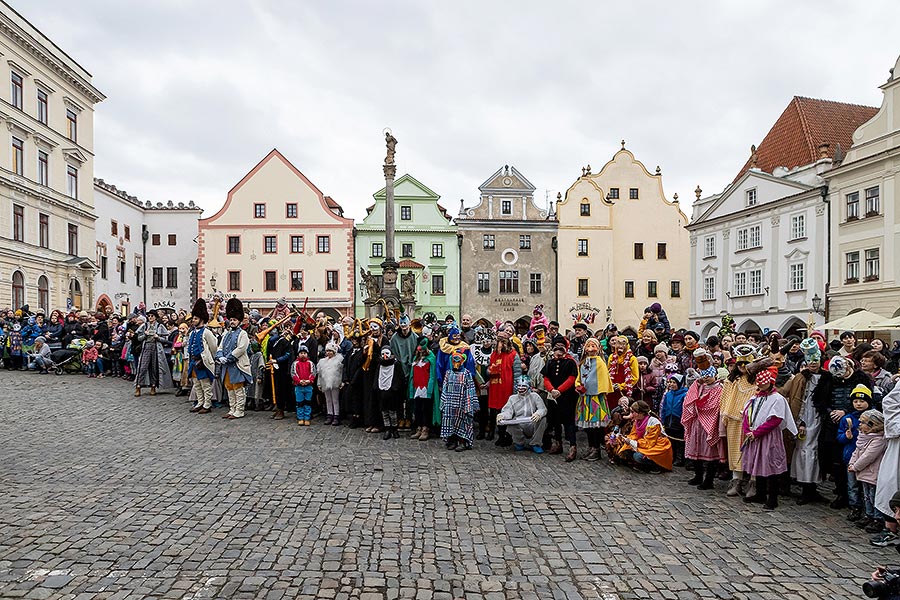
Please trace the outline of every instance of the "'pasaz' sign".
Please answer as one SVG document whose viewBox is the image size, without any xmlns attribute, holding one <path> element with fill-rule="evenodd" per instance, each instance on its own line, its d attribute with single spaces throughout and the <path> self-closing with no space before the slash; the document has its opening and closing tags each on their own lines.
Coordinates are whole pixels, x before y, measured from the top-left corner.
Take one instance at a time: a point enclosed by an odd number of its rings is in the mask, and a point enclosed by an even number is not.
<svg viewBox="0 0 900 600">
<path fill-rule="evenodd" d="M 175 301 L 158 301 L 154 302 L 153 306 L 155 309 L 164 308 L 175 309 Z"/>
</svg>

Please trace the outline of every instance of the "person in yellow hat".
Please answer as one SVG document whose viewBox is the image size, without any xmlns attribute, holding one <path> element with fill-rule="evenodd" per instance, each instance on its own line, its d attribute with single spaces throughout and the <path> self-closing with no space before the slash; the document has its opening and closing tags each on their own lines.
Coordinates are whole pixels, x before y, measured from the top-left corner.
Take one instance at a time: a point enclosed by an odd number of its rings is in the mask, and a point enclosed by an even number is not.
<svg viewBox="0 0 900 600">
<path fill-rule="evenodd" d="M 849 506 L 850 510 L 847 520 L 854 521 L 859 520 L 862 514 L 863 505 L 861 495 L 861 485 L 857 482 L 855 472 L 846 469 L 855 450 L 859 431 L 860 418 L 863 412 L 873 408 L 871 388 L 863 384 L 857 384 L 850 393 L 850 397 L 853 409 L 840 420 L 837 437 L 838 441 L 843 446 L 842 455 L 846 474 Z"/>
</svg>

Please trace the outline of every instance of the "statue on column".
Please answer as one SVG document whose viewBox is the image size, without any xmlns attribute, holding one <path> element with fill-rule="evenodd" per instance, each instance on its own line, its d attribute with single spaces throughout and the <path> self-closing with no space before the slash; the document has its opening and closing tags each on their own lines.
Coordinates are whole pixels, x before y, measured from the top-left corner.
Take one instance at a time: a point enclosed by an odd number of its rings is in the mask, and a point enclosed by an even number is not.
<svg viewBox="0 0 900 600">
<path fill-rule="evenodd" d="M 394 158 L 396 150 L 397 140 L 390 131 L 385 131 L 385 136 L 387 152 L 384 164 L 387 165 L 394 165 Z"/>
<path fill-rule="evenodd" d="M 379 286 L 376 277 L 362 267 L 360 267 L 360 274 L 366 290 L 368 298 L 373 300 L 377 299 L 380 293 Z"/>
<path fill-rule="evenodd" d="M 410 300 L 414 298 L 415 294 L 415 275 L 411 270 L 406 273 L 401 275 L 401 295 L 404 300 Z"/>
</svg>

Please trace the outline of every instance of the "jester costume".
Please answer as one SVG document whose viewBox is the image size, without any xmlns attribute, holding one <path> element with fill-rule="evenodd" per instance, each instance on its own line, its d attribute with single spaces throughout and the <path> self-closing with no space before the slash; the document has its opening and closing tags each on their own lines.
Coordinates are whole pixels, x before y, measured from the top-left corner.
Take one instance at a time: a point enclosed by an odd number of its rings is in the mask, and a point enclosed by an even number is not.
<svg viewBox="0 0 900 600">
<path fill-rule="evenodd" d="M 467 368 L 463 368 L 467 357 L 461 352 L 457 352 L 452 355 L 452 367 L 444 374 L 440 400 L 442 415 L 441 437 L 446 441 L 449 449 L 455 449 L 459 451 L 471 449 L 474 436 L 474 416 L 479 407 L 478 399 L 473 377 Z"/>
</svg>

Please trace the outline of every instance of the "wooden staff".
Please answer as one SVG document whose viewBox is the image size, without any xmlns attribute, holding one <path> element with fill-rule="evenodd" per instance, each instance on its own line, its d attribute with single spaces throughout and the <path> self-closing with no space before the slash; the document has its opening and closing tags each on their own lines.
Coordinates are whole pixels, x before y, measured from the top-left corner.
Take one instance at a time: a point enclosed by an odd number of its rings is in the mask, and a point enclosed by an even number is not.
<svg viewBox="0 0 900 600">
<path fill-rule="evenodd" d="M 270 372 L 271 382 L 271 387 L 273 406 L 277 411 L 276 394 L 276 390 L 274 377 L 275 377 L 274 373 L 276 368 L 278 368 L 277 363 L 273 362 L 268 362 L 266 366 L 267 370 Z"/>
</svg>

